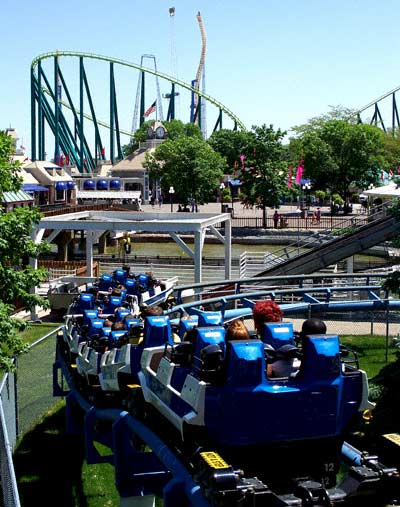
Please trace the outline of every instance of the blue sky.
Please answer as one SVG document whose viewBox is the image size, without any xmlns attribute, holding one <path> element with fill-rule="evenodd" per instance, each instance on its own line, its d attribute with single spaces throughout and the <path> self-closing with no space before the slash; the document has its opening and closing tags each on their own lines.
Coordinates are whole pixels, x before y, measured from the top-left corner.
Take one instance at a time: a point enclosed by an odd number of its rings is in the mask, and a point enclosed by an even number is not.
<svg viewBox="0 0 400 507">
<path fill-rule="evenodd" d="M 15 127 L 28 150 L 30 146 L 30 62 L 39 54 L 59 50 L 97 53 L 139 63 L 142 54 L 156 55 L 158 69 L 188 82 L 195 77 L 201 49 L 200 34 L 196 19 L 197 10 L 201 12 L 207 35 L 206 92 L 230 108 L 249 127 L 265 123 L 286 130 L 315 116 L 328 112 L 330 106 L 360 107 L 400 85 L 400 74 L 397 67 L 400 41 L 398 30 L 400 7 L 398 0 L 274 0 L 225 1 L 221 0 L 157 0 L 147 1 L 127 0 L 74 0 L 54 2 L 47 0 L 21 0 L 17 3 L 11 0 L 2 0 L 0 7 L 2 26 L 0 97 L 0 128 Z M 137 74 L 118 69 L 116 77 L 121 128 L 130 130 L 136 94 Z M 88 65 L 89 82 L 99 105 L 99 116 L 107 120 L 108 88 L 108 69 L 106 65 Z M 72 89 L 76 88 L 77 64 L 71 61 L 65 62 L 65 73 Z M 209 129 L 214 125 L 216 112 L 209 109 L 207 113 Z M 156 85 L 149 80 L 147 106 L 154 100 L 151 87 Z M 180 116 L 186 122 L 190 113 L 182 102 Z M 175 19 L 170 20 L 168 9 L 175 6 Z M 170 91 L 164 85 L 162 93 Z"/>
</svg>

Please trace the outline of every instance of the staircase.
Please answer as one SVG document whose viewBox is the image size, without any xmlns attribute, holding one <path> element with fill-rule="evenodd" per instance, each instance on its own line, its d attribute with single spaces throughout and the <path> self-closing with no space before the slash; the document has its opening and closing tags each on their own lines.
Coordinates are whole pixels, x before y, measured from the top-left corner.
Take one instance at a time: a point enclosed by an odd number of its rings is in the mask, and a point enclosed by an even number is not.
<svg viewBox="0 0 400 507">
<path fill-rule="evenodd" d="M 349 227 L 344 228 L 338 236 L 333 233 L 326 231 L 301 239 L 273 254 L 263 253 L 263 268 L 254 274 L 255 261 L 249 258 L 245 261 L 241 259 L 240 277 L 254 276 L 261 277 L 268 276 L 305 274 L 317 272 L 380 243 L 390 239 L 400 233 L 400 223 L 392 216 L 386 214 L 386 207 L 378 213 L 369 217 L 369 222 L 361 225 L 357 224 L 357 219 L 353 217 L 349 223 Z"/>
</svg>

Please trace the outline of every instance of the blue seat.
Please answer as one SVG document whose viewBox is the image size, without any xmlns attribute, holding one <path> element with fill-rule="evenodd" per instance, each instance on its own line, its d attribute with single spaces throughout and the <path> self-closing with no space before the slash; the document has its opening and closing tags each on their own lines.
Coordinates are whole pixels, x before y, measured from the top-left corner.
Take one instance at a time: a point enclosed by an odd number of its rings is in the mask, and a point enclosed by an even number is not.
<svg viewBox="0 0 400 507">
<path fill-rule="evenodd" d="M 116 313 L 116 320 L 117 322 L 122 320 L 125 316 L 130 314 L 130 313 L 129 309 L 118 309 Z"/>
<path fill-rule="evenodd" d="M 117 347 L 121 345 L 122 341 L 121 339 L 126 336 L 126 330 L 120 330 L 116 331 L 111 331 L 110 336 L 109 334 L 110 342 L 110 348 Z"/>
<path fill-rule="evenodd" d="M 302 348 L 303 356 L 299 374 L 302 378 L 312 380 L 333 378 L 341 375 L 341 370 L 340 347 L 338 335 L 325 335 L 315 335 L 303 337 L 302 344 Z"/>
<path fill-rule="evenodd" d="M 146 317 L 145 321 L 144 332 L 144 347 L 152 347 L 161 346 L 168 342 L 172 343 L 172 331 L 170 321 L 168 316 L 161 315 L 163 316 L 158 316 Z"/>
<path fill-rule="evenodd" d="M 81 293 L 79 297 L 77 304 L 77 310 L 81 313 L 85 312 L 83 311 L 85 310 L 94 309 L 94 298 L 93 294 L 87 293 Z"/>
<path fill-rule="evenodd" d="M 219 366 L 220 366 L 225 353 L 225 328 L 221 326 L 211 326 L 209 327 L 201 327 L 197 328 L 196 337 L 194 346 L 193 365 L 193 374 L 202 380 L 209 381 L 213 378 Z"/>
<path fill-rule="evenodd" d="M 143 327 L 143 322 L 141 319 L 137 318 L 131 318 L 125 320 L 125 326 L 128 330 L 131 327 Z"/>
<path fill-rule="evenodd" d="M 121 269 L 116 269 L 113 273 L 113 277 L 116 282 L 120 284 L 125 285 L 127 278 L 127 274 L 125 270 Z"/>
<path fill-rule="evenodd" d="M 143 289 L 145 291 L 147 291 L 149 288 L 149 275 L 145 274 L 140 274 L 137 276 L 137 280 L 139 284 Z"/>
<path fill-rule="evenodd" d="M 213 312 L 200 312 L 198 316 L 198 325 L 199 327 L 220 326 L 223 324 L 222 313 L 217 311 Z"/>
<path fill-rule="evenodd" d="M 131 279 L 127 279 L 125 283 L 126 290 L 128 295 L 137 295 L 138 289 L 136 280 Z"/>
<path fill-rule="evenodd" d="M 266 366 L 265 362 L 264 343 L 259 340 L 236 340 L 227 342 L 227 384 L 243 387 L 246 386 L 257 386 L 263 383 Z"/>
<path fill-rule="evenodd" d="M 122 303 L 122 297 L 114 296 L 109 296 L 108 300 L 104 305 L 102 309 L 104 314 L 113 314 L 117 307 L 118 308 Z"/>
<path fill-rule="evenodd" d="M 274 322 L 272 323 L 265 323 L 264 326 L 262 338 L 262 341 L 270 345 L 274 348 L 277 349 L 284 345 L 294 345 L 294 341 L 293 324 L 286 322 Z"/>
<path fill-rule="evenodd" d="M 104 319 L 95 318 L 91 318 L 89 322 L 88 329 L 88 336 L 92 336 L 96 334 L 102 334 L 102 330 L 104 323 Z"/>
<path fill-rule="evenodd" d="M 194 317 L 189 318 L 191 319 L 181 319 L 179 325 L 179 336 L 182 340 L 183 339 L 185 334 L 196 326 L 198 325 L 198 317 L 196 316 Z"/>
<path fill-rule="evenodd" d="M 107 274 L 102 274 L 104 275 L 101 275 L 98 285 L 98 289 L 101 291 L 108 291 L 111 286 L 112 288 L 113 283 L 113 279 L 111 275 Z"/>
<path fill-rule="evenodd" d="M 85 325 L 89 325 L 91 319 L 94 319 L 98 317 L 98 311 L 93 309 L 94 310 L 84 310 L 83 313 L 83 324 Z"/>
</svg>

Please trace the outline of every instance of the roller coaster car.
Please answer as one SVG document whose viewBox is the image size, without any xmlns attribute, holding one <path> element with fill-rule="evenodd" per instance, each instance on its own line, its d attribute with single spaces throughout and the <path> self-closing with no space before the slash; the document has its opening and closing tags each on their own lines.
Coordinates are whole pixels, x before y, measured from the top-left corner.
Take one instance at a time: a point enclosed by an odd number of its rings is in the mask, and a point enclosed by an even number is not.
<svg viewBox="0 0 400 507">
<path fill-rule="evenodd" d="M 286 480 L 289 472 L 292 476 L 312 475 L 326 485 L 334 483 L 339 463 L 338 458 L 345 434 L 358 413 L 368 407 L 366 377 L 360 370 L 342 368 L 339 339 L 336 335 L 306 336 L 303 341 L 300 366 L 296 375 L 282 378 L 268 378 L 266 370 L 265 344 L 259 339 L 224 342 L 225 329 L 221 327 L 198 328 L 191 358 L 183 364 L 175 363 L 165 347 L 144 348 L 139 376 L 145 401 L 155 407 L 180 432 L 183 439 L 189 441 L 192 434 L 207 434 L 207 442 L 215 446 L 242 467 L 244 462 L 248 469 L 256 468 L 258 473 L 262 462 L 262 470 L 274 471 L 275 475 L 284 474 Z"/>
</svg>

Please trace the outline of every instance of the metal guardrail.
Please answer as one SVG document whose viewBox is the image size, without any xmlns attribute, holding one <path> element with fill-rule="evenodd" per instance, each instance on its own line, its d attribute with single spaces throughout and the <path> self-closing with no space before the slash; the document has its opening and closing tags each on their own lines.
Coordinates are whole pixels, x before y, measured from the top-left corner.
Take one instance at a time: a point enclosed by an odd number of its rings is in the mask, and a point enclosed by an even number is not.
<svg viewBox="0 0 400 507">
<path fill-rule="evenodd" d="M 324 230 L 319 230 L 316 234 L 306 235 L 300 234 L 300 229 L 297 230 L 298 234 L 296 239 L 288 245 L 272 253 L 267 252 L 243 252 L 240 257 L 240 276 L 245 277 L 254 276 L 267 269 L 275 267 L 282 263 L 299 256 L 306 250 L 308 251 L 315 250 L 332 242 L 338 238 L 348 236 L 362 229 L 363 227 L 381 219 L 387 215 L 387 210 L 392 203 L 391 201 L 381 206 L 378 211 L 366 217 L 361 217 L 353 216 L 349 219 L 345 219 L 336 223 L 334 230 L 328 228 Z"/>
</svg>

